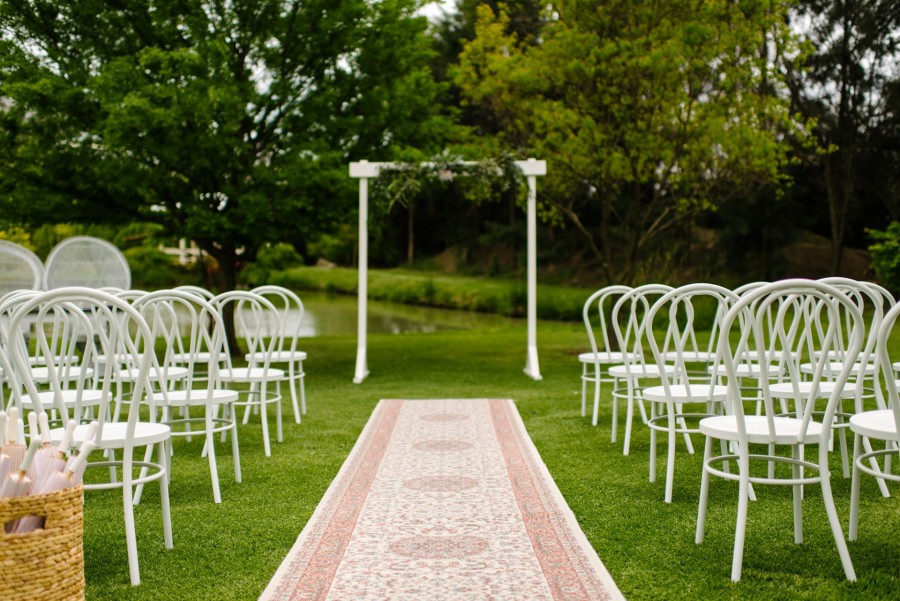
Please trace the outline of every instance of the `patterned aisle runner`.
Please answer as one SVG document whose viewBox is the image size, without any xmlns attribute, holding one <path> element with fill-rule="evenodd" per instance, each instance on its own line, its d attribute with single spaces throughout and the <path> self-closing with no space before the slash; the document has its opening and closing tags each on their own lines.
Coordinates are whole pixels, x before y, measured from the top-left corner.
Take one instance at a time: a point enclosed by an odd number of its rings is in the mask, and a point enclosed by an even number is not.
<svg viewBox="0 0 900 601">
<path fill-rule="evenodd" d="M 381 400 L 345 464 L 260 599 L 268 601 L 323 599 L 355 600 L 596 599 L 622 599 L 621 593 L 587 541 L 530 440 L 512 400 Z"/>
</svg>

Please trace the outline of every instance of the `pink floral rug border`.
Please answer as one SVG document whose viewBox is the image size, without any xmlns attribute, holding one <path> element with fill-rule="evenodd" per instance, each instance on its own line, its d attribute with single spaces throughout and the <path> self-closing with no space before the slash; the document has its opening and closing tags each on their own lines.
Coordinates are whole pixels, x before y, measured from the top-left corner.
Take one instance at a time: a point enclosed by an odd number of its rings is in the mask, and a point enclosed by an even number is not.
<svg viewBox="0 0 900 601">
<path fill-rule="evenodd" d="M 622 599 L 621 593 L 585 537 L 528 436 L 513 401 L 501 399 L 450 399 L 422 401 L 381 400 L 337 476 L 260 599 L 267 601 L 287 601 L 317 599 Z"/>
</svg>

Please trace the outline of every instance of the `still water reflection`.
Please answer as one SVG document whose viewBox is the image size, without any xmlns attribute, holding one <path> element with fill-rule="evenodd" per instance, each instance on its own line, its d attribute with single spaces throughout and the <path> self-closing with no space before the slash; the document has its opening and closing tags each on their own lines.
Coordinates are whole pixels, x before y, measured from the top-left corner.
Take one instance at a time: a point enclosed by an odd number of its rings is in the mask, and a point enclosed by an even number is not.
<svg viewBox="0 0 900 601">
<path fill-rule="evenodd" d="M 390 333 L 394 334 L 425 333 L 457 329 L 472 329 L 511 323 L 512 319 L 496 315 L 420 307 L 369 300 L 367 328 L 369 333 Z M 357 331 L 357 297 L 301 292 L 300 296 L 304 304 L 305 314 L 301 323 L 301 336 L 306 337 L 322 336 L 355 335 Z"/>
</svg>

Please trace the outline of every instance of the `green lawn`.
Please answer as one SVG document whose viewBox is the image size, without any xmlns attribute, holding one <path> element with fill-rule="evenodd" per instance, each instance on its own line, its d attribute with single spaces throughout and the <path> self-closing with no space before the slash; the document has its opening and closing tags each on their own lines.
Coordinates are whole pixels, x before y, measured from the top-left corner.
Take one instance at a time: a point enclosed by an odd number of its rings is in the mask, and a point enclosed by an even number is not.
<svg viewBox="0 0 900 601">
<path fill-rule="evenodd" d="M 150 485 L 136 513 L 143 584 L 129 586 L 119 491 L 91 492 L 86 496 L 84 544 L 88 600 L 155 599 L 256 599 L 292 544 L 350 450 L 377 401 L 382 398 L 508 397 L 515 400 L 534 442 L 592 544 L 628 599 L 895 599 L 900 586 L 900 500 L 881 498 L 871 478 L 863 481 L 860 541 L 849 544 L 859 581 L 847 584 L 824 516 L 818 487 L 808 487 L 805 503 L 805 545 L 793 545 L 790 492 L 788 488 L 758 489 L 759 501 L 751 504 L 742 583 L 734 584 L 729 580 L 737 484 L 712 481 L 706 541 L 700 547 L 693 543 L 700 475 L 700 455 L 689 456 L 680 444 L 673 504 L 663 504 L 664 472 L 655 484 L 647 481 L 649 435 L 638 423 L 630 457 L 622 457 L 619 444 L 609 442 L 609 406 L 607 402 L 597 429 L 580 416 L 580 369 L 575 354 L 587 346 L 581 325 L 541 322 L 537 331 L 543 380 L 535 382 L 524 375 L 525 322 L 518 327 L 475 332 L 456 331 L 422 335 L 372 335 L 369 339 L 369 378 L 361 385 L 352 384 L 356 342 L 353 337 L 307 339 L 303 345 L 310 357 L 306 364 L 309 413 L 300 426 L 291 422 L 289 402 L 285 401 L 285 442 L 274 445 L 272 458 L 263 456 L 258 419 L 240 429 L 244 483 L 233 483 L 228 445 L 219 446 L 223 504 L 213 504 L 206 462 L 200 458 L 201 441 L 177 441 L 171 490 L 175 548 L 168 551 L 163 547 L 157 488 Z M 846 529 L 850 487 L 835 464 L 834 488 L 839 511 Z"/>
</svg>

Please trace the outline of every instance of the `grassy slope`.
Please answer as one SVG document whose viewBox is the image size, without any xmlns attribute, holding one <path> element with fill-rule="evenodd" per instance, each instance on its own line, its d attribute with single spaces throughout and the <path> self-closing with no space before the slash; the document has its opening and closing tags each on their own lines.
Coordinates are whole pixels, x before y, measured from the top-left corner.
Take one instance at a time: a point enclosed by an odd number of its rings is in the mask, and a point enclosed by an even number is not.
<svg viewBox="0 0 900 601">
<path fill-rule="evenodd" d="M 706 543 L 698 546 L 693 543 L 699 478 L 699 456 L 688 456 L 680 444 L 673 505 L 662 503 L 664 474 L 656 484 L 647 482 L 648 433 L 639 425 L 630 457 L 622 457 L 619 445 L 610 443 L 608 402 L 597 429 L 579 415 L 580 369 L 573 353 L 586 345 L 579 325 L 541 322 L 538 334 L 543 381 L 535 382 L 523 375 L 525 327 L 490 331 L 369 337 L 369 379 L 359 386 L 351 383 L 355 357 L 354 338 L 321 338 L 306 340 L 309 413 L 300 426 L 286 421 L 284 443 L 275 445 L 272 457 L 264 458 L 257 420 L 240 429 L 244 483 L 234 484 L 225 445 L 221 446 L 220 468 L 224 502 L 216 507 L 212 502 L 206 463 L 199 457 L 200 443 L 179 441 L 174 459 L 172 497 L 175 549 L 163 549 L 156 487 L 150 486 L 137 512 L 143 585 L 133 588 L 128 583 L 119 492 L 88 493 L 86 506 L 85 553 L 89 600 L 152 599 L 256 599 L 305 524 L 380 398 L 510 397 L 516 400 L 529 432 L 588 537 L 626 596 L 631 599 L 822 599 L 833 598 L 878 599 L 893 597 L 900 586 L 900 549 L 895 534 L 900 528 L 900 499 L 882 499 L 870 479 L 864 481 L 860 541 L 849 545 L 860 580 L 854 585 L 846 583 L 823 515 L 818 487 L 810 487 L 804 506 L 806 543 L 799 548 L 792 543 L 789 489 L 759 490 L 760 501 L 751 505 L 743 582 L 733 585 L 729 579 L 737 485 L 719 481 L 712 484 Z M 845 528 L 849 501 L 849 484 L 835 467 L 835 496 Z"/>
</svg>

